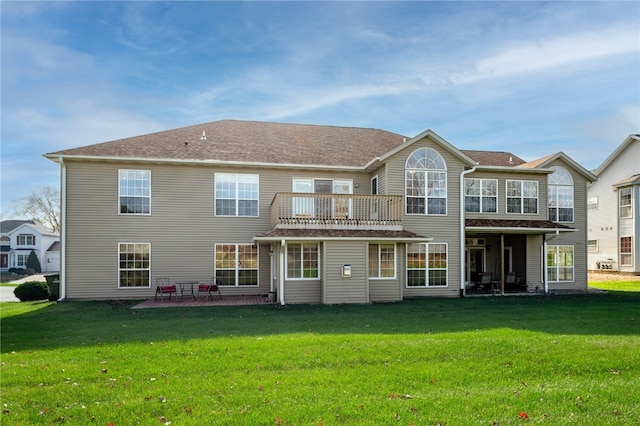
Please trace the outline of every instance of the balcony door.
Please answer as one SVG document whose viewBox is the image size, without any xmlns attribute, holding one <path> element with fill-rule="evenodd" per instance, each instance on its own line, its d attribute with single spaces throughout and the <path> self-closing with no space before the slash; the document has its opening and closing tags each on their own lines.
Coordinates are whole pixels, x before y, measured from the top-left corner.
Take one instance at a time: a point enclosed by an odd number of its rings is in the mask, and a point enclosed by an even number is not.
<svg viewBox="0 0 640 426">
<path fill-rule="evenodd" d="M 351 200 L 347 198 L 339 199 L 330 196 L 329 194 L 352 194 L 352 180 L 346 180 L 323 179 L 303 178 L 297 178 L 293 180 L 293 192 L 321 194 L 327 194 L 327 196 L 309 197 L 294 197 L 294 204 L 293 206 L 296 217 L 311 217 L 319 219 L 344 218 L 350 217 L 351 207 Z"/>
</svg>

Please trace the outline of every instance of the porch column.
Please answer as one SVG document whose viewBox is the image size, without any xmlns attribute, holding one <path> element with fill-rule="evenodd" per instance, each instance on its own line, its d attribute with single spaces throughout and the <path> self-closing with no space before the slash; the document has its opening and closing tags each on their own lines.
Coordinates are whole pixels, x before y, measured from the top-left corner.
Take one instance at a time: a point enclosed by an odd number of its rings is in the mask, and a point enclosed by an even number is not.
<svg viewBox="0 0 640 426">
<path fill-rule="evenodd" d="M 499 269 L 500 275 L 500 286 L 501 294 L 504 294 L 505 290 L 505 275 L 504 270 L 505 272 L 504 263 L 504 249 L 505 251 L 504 235 L 502 232 L 500 235 L 500 267 L 500 271 Z"/>
</svg>

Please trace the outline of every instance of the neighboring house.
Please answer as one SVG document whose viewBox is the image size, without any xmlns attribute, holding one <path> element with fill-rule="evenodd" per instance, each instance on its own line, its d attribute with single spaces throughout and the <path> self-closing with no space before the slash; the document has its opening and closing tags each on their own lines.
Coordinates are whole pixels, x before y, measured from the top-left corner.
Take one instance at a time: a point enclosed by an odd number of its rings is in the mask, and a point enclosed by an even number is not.
<svg viewBox="0 0 640 426">
<path fill-rule="evenodd" d="M 222 295 L 272 294 L 281 303 L 361 303 L 397 301 L 413 297 L 456 297 L 467 294 L 488 273 L 495 292 L 573 290 L 587 290 L 586 219 L 586 186 L 597 178 L 562 152 L 528 164 L 509 152 L 461 151 L 430 130 L 411 138 L 376 129 L 224 120 L 46 154 L 61 166 L 62 224 L 61 299 L 144 299 L 154 295 L 156 278 L 169 277 L 171 281 L 207 281 L 213 275 L 223 280 Z"/>
<path fill-rule="evenodd" d="M 588 186 L 588 250 L 589 268 L 595 270 L 617 270 L 621 272 L 640 274 L 640 135 L 629 135 L 594 172 L 599 179 Z"/>
<path fill-rule="evenodd" d="M 1 242 L 0 263 L 0 270 L 5 272 L 13 268 L 19 269 L 23 269 L 27 267 L 27 260 L 32 250 L 36 252 L 43 272 L 52 272 L 60 270 L 60 238 L 58 234 L 50 231 L 42 225 L 30 220 L 7 220 L 1 222 L 0 237 Z"/>
</svg>

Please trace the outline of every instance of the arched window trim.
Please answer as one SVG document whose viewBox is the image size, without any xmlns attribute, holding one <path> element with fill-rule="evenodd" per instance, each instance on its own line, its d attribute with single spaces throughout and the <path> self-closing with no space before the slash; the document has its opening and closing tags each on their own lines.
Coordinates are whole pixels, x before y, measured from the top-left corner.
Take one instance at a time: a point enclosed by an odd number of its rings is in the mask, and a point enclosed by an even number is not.
<svg viewBox="0 0 640 426">
<path fill-rule="evenodd" d="M 447 169 L 445 160 L 438 151 L 431 148 L 423 147 L 417 149 L 410 154 L 405 163 L 405 213 L 412 215 L 447 215 Z"/>
</svg>

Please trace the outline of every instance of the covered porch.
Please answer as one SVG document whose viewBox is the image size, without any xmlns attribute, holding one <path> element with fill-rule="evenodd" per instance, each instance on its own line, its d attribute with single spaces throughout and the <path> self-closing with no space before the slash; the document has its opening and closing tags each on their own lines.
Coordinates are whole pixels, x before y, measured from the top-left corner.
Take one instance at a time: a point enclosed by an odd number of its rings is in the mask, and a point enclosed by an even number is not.
<svg viewBox="0 0 640 426">
<path fill-rule="evenodd" d="M 503 295 L 508 294 L 524 294 L 545 292 L 545 274 L 546 242 L 561 232 L 575 232 L 573 228 L 547 220 L 511 220 L 465 219 L 465 263 L 464 295 L 485 294 Z"/>
</svg>

